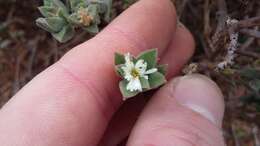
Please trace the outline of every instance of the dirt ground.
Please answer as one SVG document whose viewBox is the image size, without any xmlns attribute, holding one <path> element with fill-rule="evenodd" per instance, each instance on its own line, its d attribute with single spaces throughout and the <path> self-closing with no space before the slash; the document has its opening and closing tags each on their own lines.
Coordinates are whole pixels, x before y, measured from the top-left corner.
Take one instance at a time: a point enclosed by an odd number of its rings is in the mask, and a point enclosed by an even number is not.
<svg viewBox="0 0 260 146">
<path fill-rule="evenodd" d="M 260 25 L 260 0 L 176 0 L 175 3 L 180 21 L 190 29 L 196 40 L 196 53 L 183 72 L 185 74 L 197 72 L 209 76 L 217 82 L 225 95 L 226 109 L 223 131 L 228 146 L 260 146 L 259 134 L 260 118 L 260 41 L 260 31 L 257 30 Z M 60 44 L 53 39 L 48 33 L 42 30 L 35 25 L 35 19 L 40 16 L 37 7 L 42 4 L 40 0 L 0 0 L 0 99 L 0 105 L 2 105 L 24 85 L 40 72 L 55 62 L 66 52 L 71 48 L 76 45 L 92 37 L 82 31 L 72 40 L 65 44 Z M 112 14 L 114 18 L 130 5 L 135 0 L 114 0 Z M 236 46 L 232 53 L 235 54 L 234 63 L 229 64 L 227 55 L 234 42 Z M 237 34 L 239 39 L 231 41 L 233 34 Z M 220 65 L 223 61 L 228 64 L 225 68 L 221 68 Z M 102 28 L 107 24 L 102 24 Z"/>
</svg>

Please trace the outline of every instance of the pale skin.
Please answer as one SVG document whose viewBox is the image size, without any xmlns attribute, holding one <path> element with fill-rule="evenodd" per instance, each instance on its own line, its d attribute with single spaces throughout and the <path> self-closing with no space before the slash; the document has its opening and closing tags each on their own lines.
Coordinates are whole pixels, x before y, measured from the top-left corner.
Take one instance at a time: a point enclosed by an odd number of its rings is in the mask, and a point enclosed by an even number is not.
<svg viewBox="0 0 260 146">
<path fill-rule="evenodd" d="M 104 146 L 115 146 L 128 137 L 126 145 L 131 146 L 188 146 L 192 145 L 205 146 L 225 146 L 221 131 L 221 126 L 224 108 L 223 97 L 216 84 L 204 76 L 196 75 L 181 77 L 175 77 L 181 68 L 190 58 L 194 51 L 194 41 L 189 31 L 184 27 L 177 26 L 175 9 L 169 0 L 141 0 L 116 18 L 113 22 L 94 38 L 74 48 L 70 51 L 56 63 L 38 75 L 12 98 L 0 111 L 0 141 L 2 146 L 93 146 L 97 145 Z M 114 52 L 119 52 L 123 53 L 130 52 L 135 55 L 147 49 L 159 48 L 159 64 L 169 64 L 168 83 L 153 94 L 135 97 L 123 104 L 122 97 L 119 91 L 118 84 L 119 79 L 114 72 L 113 62 Z"/>
</svg>

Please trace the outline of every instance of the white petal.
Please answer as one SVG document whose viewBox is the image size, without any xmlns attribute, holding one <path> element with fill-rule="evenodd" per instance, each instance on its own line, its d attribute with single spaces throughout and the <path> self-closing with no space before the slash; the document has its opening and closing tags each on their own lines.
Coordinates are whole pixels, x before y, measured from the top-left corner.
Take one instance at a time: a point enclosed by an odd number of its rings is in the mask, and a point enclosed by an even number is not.
<svg viewBox="0 0 260 146">
<path fill-rule="evenodd" d="M 131 62 L 131 57 L 130 53 L 128 53 L 124 55 L 125 57 L 126 64 L 127 63 Z"/>
<path fill-rule="evenodd" d="M 148 76 L 146 75 L 141 76 L 146 79 L 147 80 L 148 80 Z"/>
<path fill-rule="evenodd" d="M 135 78 L 131 80 L 130 80 L 128 84 L 127 85 L 126 89 L 132 92 L 135 91 L 142 91 L 142 89 L 141 82 L 140 82 L 139 78 Z"/>
<path fill-rule="evenodd" d="M 124 72 L 124 78 L 129 81 L 133 78 L 131 74 L 132 71 L 134 67 L 134 63 L 130 61 L 130 60 L 127 56 L 129 55 L 126 55 L 126 59 L 125 57 L 126 61 L 126 64 L 125 62 L 124 66 L 121 67 Z"/>
<path fill-rule="evenodd" d="M 153 68 L 148 70 L 144 73 L 147 74 L 151 74 L 158 71 L 158 69 L 157 68 Z"/>
<path fill-rule="evenodd" d="M 131 73 L 132 68 L 131 68 L 127 66 L 123 66 L 121 67 L 125 74 Z"/>
<path fill-rule="evenodd" d="M 139 59 L 135 65 L 136 70 L 137 69 L 140 74 L 144 74 L 146 70 L 147 66 L 147 64 L 144 60 L 140 59 L 140 61 Z"/>
<path fill-rule="evenodd" d="M 128 74 L 125 74 L 124 78 L 128 81 L 132 80 L 133 78 L 133 77 L 130 73 L 126 73 Z"/>
</svg>

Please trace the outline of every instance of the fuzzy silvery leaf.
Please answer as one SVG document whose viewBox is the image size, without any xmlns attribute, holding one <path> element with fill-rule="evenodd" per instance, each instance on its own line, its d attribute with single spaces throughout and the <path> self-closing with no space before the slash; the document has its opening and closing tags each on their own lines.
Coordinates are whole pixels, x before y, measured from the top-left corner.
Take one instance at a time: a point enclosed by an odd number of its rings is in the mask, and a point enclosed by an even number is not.
<svg viewBox="0 0 260 146">
<path fill-rule="evenodd" d="M 41 14 L 45 17 L 52 17 L 57 15 L 57 9 L 53 7 L 46 6 L 45 6 L 38 7 L 39 10 Z"/>
<path fill-rule="evenodd" d="M 45 5 L 43 6 L 52 6 L 52 0 L 44 0 L 43 4 Z"/>
<path fill-rule="evenodd" d="M 162 74 L 158 72 L 156 72 L 150 75 L 149 76 L 149 83 L 151 88 L 153 89 L 158 87 L 166 83 L 167 82 L 165 76 Z"/>
<path fill-rule="evenodd" d="M 88 12 L 91 17 L 93 17 L 93 21 L 95 21 L 92 23 L 100 24 L 101 21 L 99 16 L 98 9 L 98 5 L 96 4 L 90 4 L 87 8 Z"/>
<path fill-rule="evenodd" d="M 119 87 L 121 92 L 124 98 L 125 101 L 127 98 L 128 98 L 136 96 L 139 92 L 136 91 L 132 92 L 131 92 L 126 89 L 127 83 L 127 81 L 126 80 L 122 80 L 121 82 L 120 80 Z"/>
<path fill-rule="evenodd" d="M 105 19 L 106 22 L 109 22 L 111 18 L 110 16 L 111 14 L 112 0 L 102 0 L 105 1 L 106 7 L 107 11 L 106 9 L 104 20 Z"/>
<path fill-rule="evenodd" d="M 53 4 L 54 7 L 57 8 L 58 8 L 67 13 L 68 13 L 68 9 L 62 1 L 58 0 L 52 0 Z"/>
<path fill-rule="evenodd" d="M 150 69 L 156 66 L 157 60 L 157 51 L 156 49 L 153 49 L 146 51 L 140 54 L 137 58 L 137 60 L 142 59 L 146 62 L 147 62 L 147 68 Z"/>
<path fill-rule="evenodd" d="M 55 32 L 55 30 L 51 28 L 45 18 L 38 18 L 36 21 L 36 25 L 41 28 L 49 32 Z"/>
<path fill-rule="evenodd" d="M 125 62 L 125 60 L 124 55 L 117 53 L 115 53 L 115 55 L 114 59 L 115 65 L 118 65 L 126 63 Z"/>
<path fill-rule="evenodd" d="M 62 43 L 67 41 L 71 39 L 74 35 L 75 31 L 74 30 L 71 26 L 68 25 L 64 27 L 63 28 L 60 32 L 56 33 L 52 33 L 53 37 L 58 40 L 58 41 Z"/>
<path fill-rule="evenodd" d="M 80 25 L 79 19 L 77 13 L 74 13 L 72 14 L 68 17 L 68 21 L 73 24 Z"/>
<path fill-rule="evenodd" d="M 99 13 L 105 14 L 104 15 L 104 20 L 107 22 L 111 21 L 110 20 L 111 10 L 112 4 L 112 0 L 96 0 L 97 3 L 99 3 Z"/>
<path fill-rule="evenodd" d="M 37 25 L 41 27 L 45 27 L 46 24 L 48 28 L 47 29 L 46 27 L 47 31 L 56 33 L 60 31 L 61 31 L 61 30 L 66 24 L 65 20 L 59 17 L 50 17 L 46 18 L 40 18 L 36 20 Z"/>
<path fill-rule="evenodd" d="M 164 65 L 159 65 L 157 66 L 158 72 L 164 75 L 165 76 L 167 72 L 168 65 L 166 64 L 162 64 Z"/>
<path fill-rule="evenodd" d="M 59 41 L 67 41 L 73 37 L 72 34 L 74 34 L 75 28 L 80 28 L 92 34 L 95 34 L 99 32 L 98 26 L 101 22 L 101 20 L 107 19 L 108 12 L 110 13 L 111 6 L 112 0 L 44 0 L 44 6 L 39 7 L 40 13 L 46 18 L 41 18 L 36 21 L 37 25 L 49 32 Z"/>
<path fill-rule="evenodd" d="M 99 31 L 98 25 L 97 24 L 93 24 L 87 27 L 83 28 L 85 30 L 91 34 L 97 34 Z"/>
<path fill-rule="evenodd" d="M 72 11 L 75 12 L 76 12 L 79 7 L 83 7 L 81 6 L 83 5 L 87 2 L 84 2 L 84 0 L 69 0 L 70 6 Z"/>
</svg>

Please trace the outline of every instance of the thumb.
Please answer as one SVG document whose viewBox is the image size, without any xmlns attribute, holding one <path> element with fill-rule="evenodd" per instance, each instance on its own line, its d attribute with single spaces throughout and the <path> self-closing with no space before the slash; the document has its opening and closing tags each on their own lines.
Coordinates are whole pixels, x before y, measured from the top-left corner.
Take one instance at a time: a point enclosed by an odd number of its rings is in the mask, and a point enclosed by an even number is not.
<svg viewBox="0 0 260 146">
<path fill-rule="evenodd" d="M 223 95 L 215 83 L 206 77 L 201 75 L 188 75 L 190 76 L 178 77 L 159 90 L 148 104 L 133 130 L 130 136 L 128 143 L 129 146 L 141 146 L 145 145 L 154 146 L 188 146 L 192 145 L 207 146 L 224 146 L 224 142 L 221 131 L 221 128 L 224 110 Z"/>
</svg>

